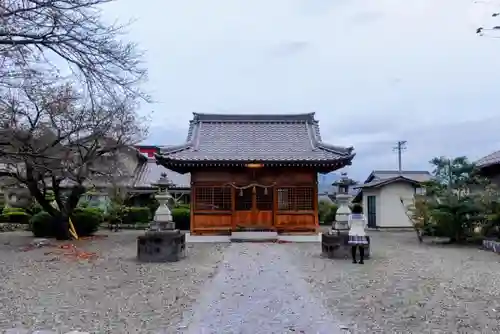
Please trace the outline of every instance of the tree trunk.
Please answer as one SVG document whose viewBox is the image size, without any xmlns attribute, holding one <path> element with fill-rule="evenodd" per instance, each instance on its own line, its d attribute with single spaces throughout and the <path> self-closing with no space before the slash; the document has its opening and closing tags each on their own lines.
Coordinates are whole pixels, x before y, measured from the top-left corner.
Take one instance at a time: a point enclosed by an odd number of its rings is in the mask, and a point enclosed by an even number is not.
<svg viewBox="0 0 500 334">
<path fill-rule="evenodd" d="M 70 240 L 71 236 L 69 232 L 69 223 L 68 216 L 61 214 L 53 218 L 54 219 L 55 229 L 55 236 L 56 240 Z"/>
<path fill-rule="evenodd" d="M 69 232 L 69 219 L 72 215 L 77 205 L 81 195 L 85 192 L 85 188 L 80 184 L 73 187 L 71 192 L 65 204 L 61 209 L 61 214 L 55 217 L 56 231 L 56 240 L 68 240 L 72 238 L 71 234 Z M 62 197 L 58 187 L 54 194 L 58 203 L 63 203 Z"/>
<path fill-rule="evenodd" d="M 38 203 L 43 209 L 45 211 L 54 217 L 59 213 L 47 200 L 38 187 L 38 184 L 35 182 L 28 182 L 27 185 L 31 195 L 35 198 Z"/>
</svg>

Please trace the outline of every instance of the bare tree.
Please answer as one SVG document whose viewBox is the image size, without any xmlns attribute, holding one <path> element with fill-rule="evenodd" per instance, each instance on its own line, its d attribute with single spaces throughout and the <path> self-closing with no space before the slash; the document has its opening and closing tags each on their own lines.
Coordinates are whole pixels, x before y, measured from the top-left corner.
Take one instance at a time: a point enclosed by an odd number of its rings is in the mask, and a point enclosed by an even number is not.
<svg viewBox="0 0 500 334">
<path fill-rule="evenodd" d="M 114 164 L 110 163 L 116 156 L 115 152 L 125 147 L 129 147 L 144 137 L 146 129 L 142 120 L 134 111 L 135 105 L 126 99 L 120 101 L 113 99 L 88 100 L 69 85 L 42 85 L 31 83 L 21 88 L 11 88 L 7 96 L 0 98 L 0 119 L 2 126 L 0 134 L 0 158 L 4 164 L 0 171 L 2 176 L 10 176 L 26 187 L 42 207 L 46 211 L 60 222 L 60 238 L 68 238 L 67 220 L 71 215 L 86 187 L 85 182 L 94 177 L 115 177 L 117 172 Z M 54 208 L 44 197 L 49 189 L 53 191 L 59 209 Z M 63 189 L 70 189 L 66 197 L 63 193 Z"/>
<path fill-rule="evenodd" d="M 485 36 L 493 38 L 500 38 L 500 35 L 497 34 L 500 32 L 500 26 L 497 24 L 493 23 L 485 26 L 478 27 L 475 32 L 480 36 Z M 496 7 L 499 5 L 498 0 L 474 0 L 474 3 L 478 3 L 484 5 L 490 5 Z M 500 16 L 500 12 L 496 11 L 491 14 L 492 19 L 497 21 Z"/>
<path fill-rule="evenodd" d="M 0 85 L 16 86 L 26 78 L 36 75 L 41 75 L 54 81 L 66 77 L 61 59 L 67 64 L 79 83 L 83 83 L 91 96 L 106 94 L 120 96 L 146 97 L 137 86 L 146 77 L 146 70 L 141 67 L 141 55 L 135 44 L 122 41 L 121 38 L 127 25 L 109 24 L 104 23 L 101 13 L 103 5 L 113 0 L 2 0 L 0 4 Z"/>
</svg>

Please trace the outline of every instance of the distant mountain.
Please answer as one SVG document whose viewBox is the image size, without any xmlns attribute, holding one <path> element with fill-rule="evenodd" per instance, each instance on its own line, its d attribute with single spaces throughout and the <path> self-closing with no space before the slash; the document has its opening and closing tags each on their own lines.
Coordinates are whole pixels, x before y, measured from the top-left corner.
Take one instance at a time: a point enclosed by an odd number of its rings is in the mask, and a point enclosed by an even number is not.
<svg viewBox="0 0 500 334">
<path fill-rule="evenodd" d="M 319 193 L 330 192 L 330 193 L 334 190 L 332 184 L 336 181 L 340 179 L 340 174 L 339 174 L 332 172 L 333 173 L 323 174 L 319 174 L 318 177 L 318 191 Z"/>
</svg>

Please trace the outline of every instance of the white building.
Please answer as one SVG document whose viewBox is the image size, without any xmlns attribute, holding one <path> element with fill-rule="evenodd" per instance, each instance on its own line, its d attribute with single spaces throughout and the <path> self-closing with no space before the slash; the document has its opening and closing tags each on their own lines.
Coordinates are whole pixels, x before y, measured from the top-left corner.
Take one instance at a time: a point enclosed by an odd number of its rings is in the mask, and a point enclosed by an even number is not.
<svg viewBox="0 0 500 334">
<path fill-rule="evenodd" d="M 421 192 L 421 183 L 431 180 L 430 172 L 425 171 L 373 171 L 362 185 L 354 186 L 360 190 L 352 201 L 361 204 L 368 221 L 368 227 L 373 228 L 401 228 L 412 227 L 412 224 L 407 215 L 407 210 L 406 206 L 412 203 L 415 194 Z"/>
</svg>

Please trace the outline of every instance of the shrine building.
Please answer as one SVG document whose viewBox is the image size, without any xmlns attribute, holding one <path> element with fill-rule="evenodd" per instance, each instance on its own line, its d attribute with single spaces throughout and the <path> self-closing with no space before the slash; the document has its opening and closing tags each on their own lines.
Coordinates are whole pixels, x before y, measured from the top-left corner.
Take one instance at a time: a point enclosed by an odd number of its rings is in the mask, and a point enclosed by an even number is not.
<svg viewBox="0 0 500 334">
<path fill-rule="evenodd" d="M 182 174 L 191 173 L 191 234 L 218 234 L 247 229 L 260 230 L 272 230 L 280 233 L 289 232 L 316 232 L 318 228 L 318 173 L 328 173 L 350 165 L 354 155 L 352 147 L 343 147 L 331 145 L 323 142 L 320 135 L 319 124 L 312 113 L 303 114 L 261 115 L 251 114 L 207 114 L 195 113 L 189 127 L 186 143 L 180 145 L 161 148 L 156 155 L 156 162 L 171 170 Z"/>
</svg>

